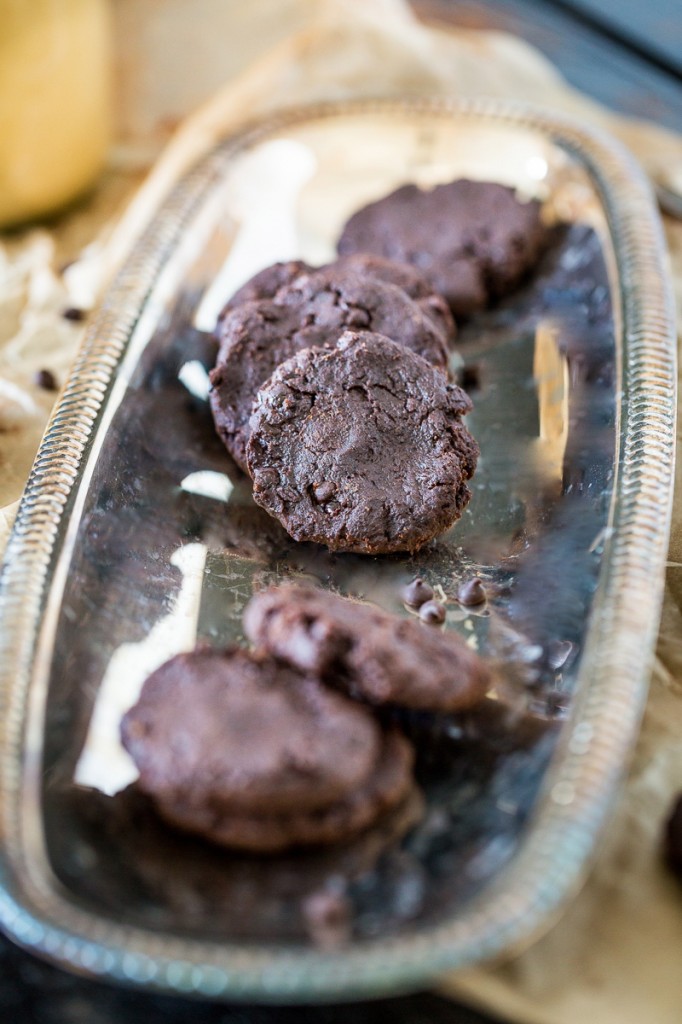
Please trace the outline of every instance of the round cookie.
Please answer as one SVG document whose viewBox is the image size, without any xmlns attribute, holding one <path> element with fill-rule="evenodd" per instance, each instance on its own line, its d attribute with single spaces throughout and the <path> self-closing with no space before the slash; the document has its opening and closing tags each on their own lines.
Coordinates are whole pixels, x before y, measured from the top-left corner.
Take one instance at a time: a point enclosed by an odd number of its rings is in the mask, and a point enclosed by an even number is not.
<svg viewBox="0 0 682 1024">
<path fill-rule="evenodd" d="M 270 587 L 254 597 L 247 607 L 244 617 L 245 631 L 250 640 L 275 657 L 303 671 L 329 678 L 352 694 L 375 704 L 392 704 L 415 709 L 450 713 L 472 707 L 482 699 L 492 683 L 489 667 L 456 633 L 430 630 L 414 620 L 391 615 L 375 606 L 344 598 L 310 586 L 288 586 Z"/>
<path fill-rule="evenodd" d="M 419 307 L 397 286 L 332 268 L 312 274 L 299 275 L 291 284 L 278 290 L 276 301 L 265 300 L 243 303 L 226 316 L 219 333 L 220 346 L 216 366 L 210 373 L 212 387 L 210 403 L 217 432 L 239 465 L 246 469 L 245 450 L 250 430 L 249 419 L 257 392 L 279 365 L 301 350 L 312 346 L 333 347 L 345 328 L 368 329 L 386 334 L 397 343 L 417 353 L 445 373 L 448 359 L 447 346 L 441 333 Z"/>
<path fill-rule="evenodd" d="M 333 268 L 342 273 L 350 272 L 373 278 L 401 288 L 435 324 L 449 344 L 455 339 L 456 327 L 449 308 L 443 297 L 434 290 L 427 280 L 415 267 L 378 256 L 364 253 L 354 253 L 317 269 L 326 271 Z M 275 298 L 280 288 L 290 284 L 300 275 L 317 273 L 314 268 L 301 260 L 277 263 L 265 268 L 244 284 L 233 296 L 219 315 L 218 326 L 230 310 L 245 302 Z"/>
<path fill-rule="evenodd" d="M 361 707 L 268 657 L 237 649 L 222 650 L 201 650 L 171 658 L 146 680 L 137 704 L 124 716 L 121 726 L 122 741 L 140 771 L 139 786 L 167 809 L 179 806 L 199 814 L 311 812 L 342 798 L 365 783 L 374 769 L 380 747 L 379 727 Z"/>
<path fill-rule="evenodd" d="M 479 448 L 460 419 L 472 406 L 466 394 L 420 357 L 378 334 L 345 332 L 334 350 L 306 349 L 279 367 L 259 393 L 254 409 L 247 455 L 255 501 L 276 517 L 295 540 L 319 542 L 334 550 L 375 554 L 399 551 L 415 551 L 451 526 L 461 514 L 471 495 L 466 483 L 474 473 Z"/>
<path fill-rule="evenodd" d="M 413 749 L 405 737 L 395 732 L 385 734 L 374 770 L 365 784 L 347 795 L 344 799 L 312 812 L 297 811 L 287 814 L 240 815 L 222 811 L 210 806 L 177 801 L 170 805 L 166 802 L 157 803 L 157 809 L 164 819 L 177 827 L 199 834 L 215 843 L 255 853 L 275 853 L 293 847 L 307 845 L 327 845 L 348 840 L 369 826 L 384 813 L 398 806 L 412 790 Z"/>
<path fill-rule="evenodd" d="M 537 201 L 521 202 L 511 188 L 495 183 L 461 179 L 426 191 L 411 183 L 357 211 L 346 223 L 337 246 L 339 254 L 366 252 L 409 263 L 417 267 L 436 291 L 444 296 L 456 318 L 483 308 L 515 287 L 537 260 L 547 239 L 547 231 L 542 222 L 540 205 Z"/>
</svg>

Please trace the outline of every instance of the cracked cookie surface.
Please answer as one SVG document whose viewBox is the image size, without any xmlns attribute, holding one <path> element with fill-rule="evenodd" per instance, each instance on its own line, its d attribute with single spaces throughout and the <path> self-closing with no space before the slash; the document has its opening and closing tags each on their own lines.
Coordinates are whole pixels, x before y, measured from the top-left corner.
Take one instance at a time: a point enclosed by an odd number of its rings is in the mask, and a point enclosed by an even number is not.
<svg viewBox="0 0 682 1024">
<path fill-rule="evenodd" d="M 401 288 L 375 279 L 366 279 L 354 272 L 343 272 L 334 267 L 295 277 L 292 283 L 279 289 L 275 300 L 263 300 L 242 303 L 224 318 L 219 331 L 220 346 L 216 366 L 211 372 L 211 409 L 218 434 L 241 468 L 246 469 L 246 447 L 250 431 L 249 420 L 257 392 L 279 365 L 299 351 L 313 346 L 332 347 L 346 328 L 381 332 L 400 345 L 419 354 L 445 374 L 448 360 L 447 345 L 441 332 Z"/>
<path fill-rule="evenodd" d="M 375 254 L 416 266 L 436 291 L 446 298 L 455 317 L 468 315 L 483 308 L 513 289 L 536 262 L 549 236 L 541 218 L 541 205 L 535 200 L 521 202 L 513 189 L 496 183 L 462 179 L 427 190 L 409 184 L 357 211 L 346 223 L 337 246 L 340 255 L 362 252 Z"/>
<path fill-rule="evenodd" d="M 218 322 L 218 334 L 221 321 L 230 311 L 245 302 L 266 299 L 274 299 L 281 288 L 291 284 L 302 274 L 312 274 L 333 269 L 340 273 L 355 273 L 370 277 L 401 288 L 422 310 L 443 334 L 446 342 L 451 343 L 456 336 L 456 327 L 448 305 L 441 295 L 436 292 L 425 277 L 416 267 L 374 255 L 363 253 L 355 253 L 348 256 L 340 257 L 332 263 L 316 268 L 300 260 L 275 263 L 265 268 L 250 279 L 236 292 L 221 312 Z"/>
<path fill-rule="evenodd" d="M 466 483 L 474 474 L 479 448 L 461 421 L 472 406 L 466 394 L 418 355 L 375 333 L 346 331 L 332 350 L 306 349 L 282 364 L 259 393 L 253 412 L 247 458 L 256 502 L 279 520 L 295 540 L 320 542 L 333 550 L 378 554 L 399 551 L 415 551 L 450 527 L 459 518 L 471 495 Z"/>
</svg>

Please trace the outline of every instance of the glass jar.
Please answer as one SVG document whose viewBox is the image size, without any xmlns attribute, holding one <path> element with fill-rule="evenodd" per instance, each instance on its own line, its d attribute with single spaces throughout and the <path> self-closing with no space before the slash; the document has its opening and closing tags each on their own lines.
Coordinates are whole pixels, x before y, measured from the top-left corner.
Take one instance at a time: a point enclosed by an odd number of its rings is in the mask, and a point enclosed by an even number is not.
<svg viewBox="0 0 682 1024">
<path fill-rule="evenodd" d="M 110 88 L 111 74 L 109 13 L 106 0 L 0 0 L 0 227 L 47 215 L 72 200 L 95 180 L 103 166 L 110 138 Z"/>
</svg>

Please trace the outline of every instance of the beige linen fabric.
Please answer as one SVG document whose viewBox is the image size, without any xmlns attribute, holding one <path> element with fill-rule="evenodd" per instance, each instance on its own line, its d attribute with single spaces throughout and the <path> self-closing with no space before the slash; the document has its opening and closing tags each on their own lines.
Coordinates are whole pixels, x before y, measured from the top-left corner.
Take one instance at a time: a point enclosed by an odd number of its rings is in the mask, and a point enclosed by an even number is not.
<svg viewBox="0 0 682 1024">
<path fill-rule="evenodd" d="M 35 371 L 47 366 L 63 381 L 82 335 L 82 326 L 60 316 L 66 306 L 92 307 L 128 248 L 174 179 L 218 138 L 245 117 L 289 103 L 361 95 L 421 94 L 482 95 L 537 101 L 611 130 L 629 145 L 652 175 L 682 164 L 682 139 L 655 126 L 620 119 L 567 87 L 550 63 L 522 41 L 501 33 L 438 30 L 419 25 L 399 0 L 258 0 L 249 19 L 245 5 L 169 2 L 161 6 L 120 0 L 117 17 L 119 63 L 126 76 L 119 113 L 119 143 L 109 173 L 89 200 L 51 226 L 8 237 L 0 246 L 0 548 L 54 398 L 33 384 Z M 682 894 L 661 866 L 658 846 L 661 825 L 673 795 L 682 783 L 682 508 L 676 501 L 664 613 L 650 701 L 627 788 L 590 880 L 558 925 L 512 963 L 444 980 L 442 989 L 496 1011 L 501 1017 L 530 1024 L 573 1024 L 581 1018 L 597 1024 L 678 1024 L 682 1018 Z M 205 92 L 217 89 L 212 98 L 182 124 L 121 216 L 122 205 L 138 185 L 145 158 L 167 137 L 169 122 Z M 219 46 L 183 46 L 189 32 L 194 42 L 213 33 L 211 18 L 225 21 L 232 6 L 240 9 L 238 33 L 222 32 L 223 60 Z M 682 224 L 667 219 L 666 228 L 678 300 L 682 298 Z M 192 92 L 168 94 L 158 83 L 169 80 L 179 61 Z M 259 33 L 267 19 L 269 53 L 236 78 L 224 83 L 226 65 L 233 74 L 263 51 Z M 197 6 L 205 11 L 203 37 L 196 32 Z M 59 264 L 75 257 L 75 262 L 61 274 Z M 291 25 L 307 27 L 290 37 Z M 193 60 L 202 72 L 193 78 Z"/>
</svg>

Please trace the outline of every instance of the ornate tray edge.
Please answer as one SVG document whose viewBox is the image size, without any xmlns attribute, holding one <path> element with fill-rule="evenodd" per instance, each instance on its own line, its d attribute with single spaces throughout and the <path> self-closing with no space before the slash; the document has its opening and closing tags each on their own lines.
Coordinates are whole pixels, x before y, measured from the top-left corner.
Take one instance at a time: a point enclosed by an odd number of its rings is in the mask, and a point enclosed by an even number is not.
<svg viewBox="0 0 682 1024">
<path fill-rule="evenodd" d="M 496 957 L 547 927 L 582 880 L 613 801 L 635 739 L 644 704 L 663 591 L 663 572 L 671 513 L 676 401 L 675 334 L 672 292 L 666 276 L 665 243 L 649 184 L 630 155 L 612 140 L 567 118 L 524 106 L 488 100 L 351 100 L 285 110 L 232 136 L 178 183 L 133 249 L 88 332 L 68 384 L 48 426 L 23 497 L 0 576 L 0 711 L 2 718 L 0 766 L 0 819 L 4 846 L 0 859 L 0 927 L 18 943 L 74 971 L 183 994 L 287 1002 L 359 997 L 414 988 L 441 973 Z M 27 870 L 21 853 L 21 777 L 25 720 L 35 647 L 58 545 L 99 418 L 133 328 L 163 264 L 206 193 L 235 151 L 286 125 L 313 118 L 377 111 L 401 113 L 407 110 L 535 129 L 583 159 L 604 202 L 617 260 L 623 329 L 622 398 L 612 537 L 607 543 L 578 685 L 579 698 L 555 758 L 532 829 L 514 863 L 460 918 L 409 938 L 379 941 L 332 954 L 245 948 L 166 937 L 94 917 Z"/>
</svg>

